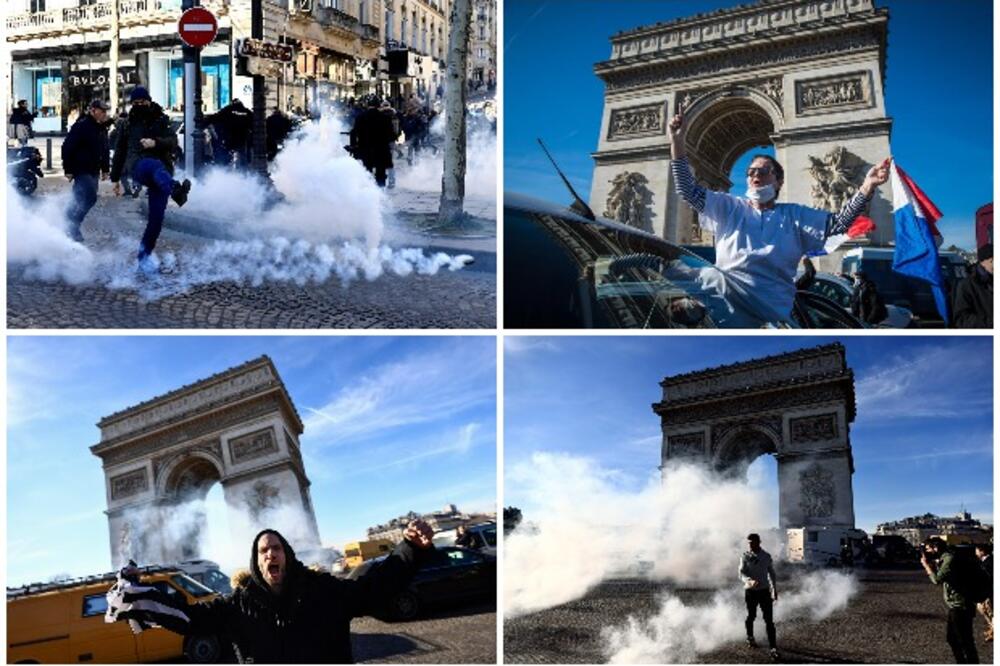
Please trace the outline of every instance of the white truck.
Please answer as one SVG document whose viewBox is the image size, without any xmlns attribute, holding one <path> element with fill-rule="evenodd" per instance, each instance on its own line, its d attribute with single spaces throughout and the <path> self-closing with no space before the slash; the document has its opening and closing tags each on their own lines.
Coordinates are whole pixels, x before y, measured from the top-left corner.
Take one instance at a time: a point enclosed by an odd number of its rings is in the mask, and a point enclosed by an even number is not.
<svg viewBox="0 0 1000 666">
<path fill-rule="evenodd" d="M 846 539 L 855 558 L 860 554 L 859 545 L 867 541 L 867 534 L 862 530 L 854 528 L 822 526 L 792 528 L 786 529 L 787 541 L 787 554 L 789 562 L 800 563 L 815 566 L 839 566 L 841 562 L 842 544 Z"/>
</svg>

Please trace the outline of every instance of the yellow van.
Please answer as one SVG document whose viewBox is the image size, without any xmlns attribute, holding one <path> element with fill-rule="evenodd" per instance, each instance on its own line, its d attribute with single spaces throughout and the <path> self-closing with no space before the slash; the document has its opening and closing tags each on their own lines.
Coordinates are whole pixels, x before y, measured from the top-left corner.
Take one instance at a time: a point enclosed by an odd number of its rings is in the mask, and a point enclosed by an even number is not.
<svg viewBox="0 0 1000 666">
<path fill-rule="evenodd" d="M 346 544 L 344 548 L 344 561 L 345 569 L 349 570 L 358 566 L 363 562 L 390 553 L 395 545 L 391 540 L 385 539 L 375 539 L 366 541 L 354 542 Z"/>
<path fill-rule="evenodd" d="M 203 663 L 213 663 L 221 658 L 222 646 L 216 636 L 184 637 L 161 628 L 148 629 L 134 636 L 127 622 L 106 623 L 104 618 L 107 607 L 106 594 L 115 581 L 115 573 L 64 581 L 7 589 L 7 663 L 138 663 L 182 659 Z M 169 595 L 179 595 L 189 603 L 212 600 L 219 595 L 177 570 L 157 567 L 139 569 L 141 581 Z"/>
</svg>

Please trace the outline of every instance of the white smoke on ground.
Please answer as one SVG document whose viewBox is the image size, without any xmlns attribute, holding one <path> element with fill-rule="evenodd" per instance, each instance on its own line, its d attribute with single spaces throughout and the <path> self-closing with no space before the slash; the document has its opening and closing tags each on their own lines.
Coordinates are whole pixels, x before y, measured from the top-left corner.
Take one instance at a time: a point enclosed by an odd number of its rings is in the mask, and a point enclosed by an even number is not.
<svg viewBox="0 0 1000 666">
<path fill-rule="evenodd" d="M 667 582 L 677 587 L 718 590 L 707 604 L 686 605 L 676 594 L 663 594 L 658 614 L 646 619 L 630 617 L 623 625 L 607 629 L 602 637 L 609 660 L 618 663 L 641 662 L 674 663 L 691 661 L 700 654 L 742 637 L 745 607 L 736 565 L 748 532 L 769 533 L 766 527 L 771 521 L 770 496 L 761 483 L 722 477 L 696 465 L 670 465 L 660 474 L 653 474 L 637 489 L 622 472 L 602 468 L 592 460 L 563 454 L 535 453 L 528 462 L 515 465 L 507 472 L 507 496 L 520 498 L 526 522 L 505 538 L 504 605 L 507 618 L 538 611 L 581 598 L 604 580 L 627 577 Z M 810 617 L 818 620 L 842 608 L 857 591 L 854 578 L 833 571 L 796 576 L 794 581 L 779 581 L 780 600 L 775 605 L 776 617 Z M 782 559 L 782 545 L 765 541 L 764 546 L 776 560 Z"/>
<path fill-rule="evenodd" d="M 175 252 L 159 250 L 153 257 L 158 270 L 151 275 L 136 271 L 138 237 L 122 236 L 114 246 L 95 251 L 68 239 L 66 214 L 71 198 L 69 191 L 25 199 L 8 186 L 8 264 L 21 268 L 25 278 L 135 290 L 146 301 L 183 293 L 200 285 L 223 282 L 257 286 L 267 282 L 289 282 L 297 285 L 318 284 L 336 276 L 344 286 L 357 279 L 375 280 L 384 275 L 434 275 L 441 269 L 458 270 L 472 260 L 469 255 L 425 254 L 421 248 L 394 249 L 382 243 L 384 197 L 368 173 L 344 151 L 339 122 L 329 117 L 307 126 L 298 138 L 291 140 L 275 160 L 274 183 L 285 200 L 266 210 L 267 193 L 257 177 L 228 170 L 210 170 L 194 185 L 183 215 L 196 218 L 207 233 L 214 232 L 236 240 L 208 241 L 199 247 Z"/>
<path fill-rule="evenodd" d="M 496 201 L 497 176 L 496 166 L 497 160 L 496 134 L 485 129 L 468 132 L 467 141 L 465 191 L 467 197 Z M 443 137 L 445 116 L 442 112 L 431 124 L 430 133 L 439 139 L 438 144 L 441 148 L 436 155 L 426 149 L 417 154 L 412 165 L 408 165 L 405 159 L 394 158 L 397 186 L 409 190 L 427 192 L 440 192 L 443 172 Z"/>
<path fill-rule="evenodd" d="M 744 636 L 743 621 L 746 613 L 742 590 L 731 587 L 715 594 L 709 603 L 702 605 L 686 605 L 675 595 L 668 593 L 661 596 L 659 613 L 647 619 L 629 617 L 623 625 L 605 629 L 602 634 L 609 663 L 691 663 L 700 655 L 718 648 L 725 644 L 741 640 Z M 776 623 L 788 619 L 807 619 L 817 622 L 844 608 L 859 589 L 854 576 L 834 571 L 820 571 L 802 575 L 791 583 L 780 583 L 779 600 L 774 603 L 774 615 Z M 758 612 L 758 623 L 762 622 Z"/>
<path fill-rule="evenodd" d="M 504 605 L 508 617 L 532 612 L 577 599 L 604 580 L 622 576 L 643 576 L 683 584 L 713 587 L 734 578 L 736 554 L 740 553 L 747 533 L 766 525 L 768 512 L 763 492 L 737 480 L 719 478 L 698 466 L 686 465 L 667 468 L 661 481 L 660 474 L 653 474 L 638 491 L 623 488 L 624 477 L 617 471 L 603 469 L 591 460 L 562 454 L 535 453 L 529 462 L 516 465 L 507 473 L 508 495 L 525 497 L 524 505 L 531 507 L 524 517 L 532 528 L 515 530 L 505 541 Z"/>
</svg>

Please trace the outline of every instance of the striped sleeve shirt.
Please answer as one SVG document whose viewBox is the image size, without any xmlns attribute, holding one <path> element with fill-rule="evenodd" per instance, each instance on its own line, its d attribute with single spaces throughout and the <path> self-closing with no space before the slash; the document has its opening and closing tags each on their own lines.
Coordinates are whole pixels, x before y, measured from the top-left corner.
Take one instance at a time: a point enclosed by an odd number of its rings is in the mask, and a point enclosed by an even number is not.
<svg viewBox="0 0 1000 666">
<path fill-rule="evenodd" d="M 692 172 L 687 157 L 681 157 L 671 161 L 671 168 L 677 193 L 698 213 L 704 212 L 706 197 L 706 189 L 697 183 Z M 856 218 L 860 215 L 871 200 L 871 196 L 865 196 L 860 190 L 835 214 L 831 213 L 827 221 L 825 235 L 827 237 L 845 233 Z"/>
</svg>

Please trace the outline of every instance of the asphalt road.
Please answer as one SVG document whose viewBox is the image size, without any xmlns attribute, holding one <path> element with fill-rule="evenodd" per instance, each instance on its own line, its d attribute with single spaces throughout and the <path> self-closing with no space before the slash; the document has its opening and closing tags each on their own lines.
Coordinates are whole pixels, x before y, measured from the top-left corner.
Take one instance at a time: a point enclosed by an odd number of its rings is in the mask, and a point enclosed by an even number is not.
<svg viewBox="0 0 1000 666">
<path fill-rule="evenodd" d="M 946 613 L 940 588 L 931 585 L 921 570 L 898 571 L 857 569 L 860 591 L 847 608 L 817 622 L 802 620 L 778 622 L 777 633 L 782 663 L 952 663 L 954 659 L 945 641 Z M 670 589 L 665 585 L 634 580 L 606 582 L 579 600 L 529 615 L 506 620 L 504 626 L 504 662 L 509 663 L 603 663 L 607 660 L 600 633 L 605 627 L 621 625 L 627 616 L 649 617 L 658 610 L 657 593 Z M 740 643 L 728 644 L 698 657 L 698 663 L 763 663 L 768 661 L 762 623 L 758 617 L 758 642 L 765 647 L 750 649 Z M 976 617 L 975 632 L 981 663 L 993 663 L 993 646 L 982 641 L 984 624 L 981 617 Z M 703 590 L 672 590 L 687 604 L 706 602 L 712 593 Z"/>
<path fill-rule="evenodd" d="M 357 619 L 352 624 L 352 646 L 355 660 L 359 663 L 492 663 L 497 663 L 495 605 L 480 603 L 445 612 L 430 613 L 414 621 L 389 623 L 368 617 Z"/>
<path fill-rule="evenodd" d="M 9 328 L 288 328 L 493 328 L 496 324 L 495 239 L 481 238 L 471 242 L 388 229 L 386 236 L 394 249 L 412 246 L 397 244 L 399 236 L 421 248 L 427 256 L 437 251 L 471 255 L 476 262 L 457 271 L 441 268 L 435 275 L 410 274 L 404 277 L 388 272 L 375 279 L 342 280 L 337 275 L 303 284 L 292 279 L 268 279 L 257 285 L 250 279 L 200 279 L 176 289 L 175 285 L 186 280 L 182 271 L 137 278 L 131 258 L 145 224 L 142 200 L 108 197 L 109 185 L 104 182 L 98 203 L 84 222 L 85 245 L 90 251 L 115 258 L 115 272 L 104 268 L 101 277 L 79 284 L 41 275 L 24 264 L 8 263 L 7 312 Z M 157 250 L 158 256 L 176 255 L 179 261 L 204 255 L 216 240 L 189 226 L 172 202 Z M 65 180 L 53 175 L 43 180 L 36 198 L 69 187 Z M 10 225 L 32 224 L 32 220 L 10 218 Z M 182 269 L 194 273 L 199 269 L 187 266 Z M 46 257 L 59 253 L 44 251 Z"/>
</svg>

